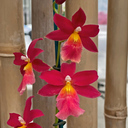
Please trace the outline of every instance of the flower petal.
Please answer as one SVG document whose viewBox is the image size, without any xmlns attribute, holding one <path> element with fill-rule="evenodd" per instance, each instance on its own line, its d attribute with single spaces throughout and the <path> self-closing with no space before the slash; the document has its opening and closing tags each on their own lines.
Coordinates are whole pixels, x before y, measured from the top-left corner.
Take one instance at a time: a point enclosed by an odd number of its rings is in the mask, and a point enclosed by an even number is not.
<svg viewBox="0 0 128 128">
<path fill-rule="evenodd" d="M 31 103 L 32 105 L 31 99 L 35 96 L 31 96 L 27 99 L 26 103 L 23 115 L 24 120 L 26 121 L 26 125 L 27 125 L 32 121 L 34 121 L 32 120 L 38 117 L 40 117 L 44 115 L 41 110 L 36 109 L 34 110 L 30 110 L 31 108 Z"/>
<path fill-rule="evenodd" d="M 56 0 L 54 1 L 58 4 L 61 4 L 65 2 L 67 0 Z"/>
<path fill-rule="evenodd" d="M 50 67 L 51 66 L 49 66 L 43 62 L 41 61 L 43 60 L 38 59 L 34 59 L 32 63 L 33 68 L 37 71 L 40 72 L 48 70 Z"/>
<path fill-rule="evenodd" d="M 44 96 L 51 96 L 59 94 L 59 93 L 63 86 L 55 86 L 48 84 L 44 86 L 38 91 L 38 93 L 39 95 Z"/>
<path fill-rule="evenodd" d="M 43 128 L 41 126 L 35 123 L 31 123 L 27 125 L 27 128 Z"/>
<path fill-rule="evenodd" d="M 72 77 L 73 84 L 76 85 L 81 86 L 85 86 L 90 84 L 96 81 L 98 78 L 97 72 L 94 70 L 90 70 L 88 71 L 83 71 L 75 73 Z"/>
<path fill-rule="evenodd" d="M 31 56 L 32 57 L 34 53 L 33 54 L 33 50 L 36 48 L 34 48 L 38 40 L 43 40 L 43 38 L 40 38 L 33 40 L 29 46 L 27 53 L 27 55 L 31 60 Z M 41 53 L 41 50 L 38 50 L 35 52 L 37 52 L 36 54 L 40 52 L 38 52 L 37 51 L 40 51 Z M 34 56 L 35 56 L 36 55 L 34 55 Z"/>
<path fill-rule="evenodd" d="M 38 109 L 33 109 L 35 110 L 31 110 L 29 114 L 29 118 L 28 122 L 30 122 L 34 120 L 34 119 L 45 115 L 43 113 L 42 111 Z"/>
<path fill-rule="evenodd" d="M 67 98 L 57 99 L 57 106 L 59 110 L 59 111 L 56 115 L 58 118 L 63 120 L 67 118 L 67 117 L 71 115 L 77 117 L 83 114 L 85 111 L 79 107 L 79 101 L 75 100 L 77 99 L 70 96 L 65 97 Z"/>
<path fill-rule="evenodd" d="M 76 87 L 74 84 L 74 87 L 78 94 L 89 98 L 95 98 L 101 95 L 99 91 L 92 86 L 89 85 L 85 86 L 81 86 L 81 87 L 76 85 Z"/>
<path fill-rule="evenodd" d="M 35 58 L 37 56 L 41 53 L 43 52 L 43 50 L 38 48 L 34 48 L 33 51 L 32 50 L 30 57 L 29 55 L 30 61 L 31 63 Z"/>
<path fill-rule="evenodd" d="M 31 84 L 31 85 L 35 83 L 35 76 L 33 72 L 33 71 L 30 73 L 26 73 L 26 71 L 23 77 L 22 81 L 18 89 L 18 91 L 20 94 L 21 95 L 22 95 L 26 88 L 27 84 Z"/>
<path fill-rule="evenodd" d="M 44 80 L 48 83 L 52 85 L 58 86 L 59 84 L 59 86 L 64 84 L 64 77 L 61 72 L 54 70 L 50 70 L 52 71 L 47 71 L 42 73 L 40 76 L 40 78 Z"/>
<path fill-rule="evenodd" d="M 84 110 L 79 107 L 79 98 L 76 91 L 75 90 L 72 86 L 70 82 L 67 82 L 66 84 L 61 90 L 56 100 L 57 102 L 57 107 L 59 111 L 56 115 L 58 118 L 63 120 L 67 118 L 68 116 L 72 115 L 77 117 L 85 112 L 84 111 Z"/>
<path fill-rule="evenodd" d="M 97 47 L 91 39 L 87 37 L 88 38 L 82 37 L 81 36 L 82 43 L 84 47 L 88 50 L 92 52 L 98 52 L 98 51 Z"/>
<path fill-rule="evenodd" d="M 50 39 L 58 41 L 64 40 L 69 39 L 67 38 L 71 35 L 69 34 L 68 34 L 60 30 L 56 30 L 54 31 L 53 31 L 46 35 L 47 38 Z"/>
<path fill-rule="evenodd" d="M 26 65 L 25 63 L 25 65 L 21 65 L 20 70 L 21 73 L 24 77 L 25 71 L 23 70 Z"/>
<path fill-rule="evenodd" d="M 78 34 L 72 34 L 64 44 L 62 48 L 61 49 L 61 56 L 62 60 L 67 61 L 68 60 L 72 60 L 70 61 L 75 62 L 79 63 L 81 58 L 82 47 L 82 43 L 80 38 Z M 75 40 L 76 39 L 78 40 Z"/>
<path fill-rule="evenodd" d="M 19 52 L 14 52 L 16 53 L 12 53 L 15 55 L 15 59 L 13 63 L 16 65 L 23 65 L 27 63 L 23 60 L 21 60 L 21 56 L 26 56 L 24 55 L 23 54 Z"/>
<path fill-rule="evenodd" d="M 29 122 L 30 118 L 31 118 L 29 114 L 30 114 L 31 104 L 32 104 L 31 99 L 35 96 L 30 96 L 26 101 L 25 109 L 24 110 L 23 117 L 27 125 Z"/>
<path fill-rule="evenodd" d="M 79 35 L 85 37 L 95 37 L 99 32 L 99 25 L 86 25 L 82 27 L 82 31 L 79 32 Z"/>
<path fill-rule="evenodd" d="M 69 34 L 73 33 L 74 29 L 72 22 L 68 19 L 58 14 L 55 14 L 54 17 L 54 21 L 56 25 L 60 28 L 60 30 L 68 34 Z"/>
<path fill-rule="evenodd" d="M 83 10 L 80 8 L 72 17 L 72 22 L 75 28 L 79 26 L 81 26 L 79 27 L 83 26 L 86 20 L 86 16 Z"/>
<path fill-rule="evenodd" d="M 18 119 L 18 117 L 21 115 L 14 113 L 10 113 L 10 117 L 8 121 L 7 120 L 7 124 L 13 127 L 18 127 L 19 126 L 20 128 L 21 124 Z"/>
<path fill-rule="evenodd" d="M 72 77 L 72 76 L 75 72 L 76 68 L 76 63 L 73 62 L 69 64 L 67 63 L 63 63 L 61 66 L 61 71 L 65 78 L 67 75 L 68 75 Z"/>
</svg>

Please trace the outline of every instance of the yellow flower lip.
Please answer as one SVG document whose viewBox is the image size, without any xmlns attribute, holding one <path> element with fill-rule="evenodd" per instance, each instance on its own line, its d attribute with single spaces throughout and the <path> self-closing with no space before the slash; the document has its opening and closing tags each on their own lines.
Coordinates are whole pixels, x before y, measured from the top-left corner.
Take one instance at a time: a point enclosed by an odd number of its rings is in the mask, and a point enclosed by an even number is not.
<svg viewBox="0 0 128 128">
<path fill-rule="evenodd" d="M 20 128 L 27 128 L 27 126 L 23 124 L 22 125 L 21 127 L 17 127 Z"/>
<path fill-rule="evenodd" d="M 78 32 L 74 31 L 70 36 L 68 41 L 71 42 L 72 40 L 74 44 L 78 44 L 81 43 L 81 40 L 79 35 Z"/>
<path fill-rule="evenodd" d="M 67 86 L 65 88 L 67 93 L 70 93 L 72 88 L 73 87 L 69 84 L 71 83 L 65 85 Z"/>
<path fill-rule="evenodd" d="M 67 95 L 68 93 L 68 95 L 73 93 L 74 92 L 74 88 L 72 86 L 70 81 L 67 81 L 65 87 L 64 88 L 66 92 Z"/>
<path fill-rule="evenodd" d="M 66 83 L 65 87 L 64 87 L 67 93 L 70 93 L 73 87 L 72 88 L 71 82 L 71 78 L 68 74 L 65 78 Z"/>
<path fill-rule="evenodd" d="M 27 62 L 29 63 L 25 66 L 23 70 L 31 69 L 32 67 L 32 63 Z"/>
</svg>

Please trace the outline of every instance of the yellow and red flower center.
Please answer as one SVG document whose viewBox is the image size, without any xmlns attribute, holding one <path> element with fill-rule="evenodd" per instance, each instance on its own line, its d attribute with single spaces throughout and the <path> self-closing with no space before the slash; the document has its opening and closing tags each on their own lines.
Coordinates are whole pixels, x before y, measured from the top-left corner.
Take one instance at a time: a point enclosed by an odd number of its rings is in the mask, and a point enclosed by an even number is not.
<svg viewBox="0 0 128 128">
<path fill-rule="evenodd" d="M 81 46 L 82 44 L 80 36 L 79 35 L 80 30 L 81 32 L 81 27 L 77 27 L 74 31 L 70 36 L 67 41 L 68 44 L 71 45 Z"/>
<path fill-rule="evenodd" d="M 20 56 L 22 57 L 20 58 L 26 62 L 28 62 L 25 66 L 23 70 L 24 70 L 28 72 L 32 72 L 32 63 L 30 63 L 30 59 L 24 56 Z"/>
<path fill-rule="evenodd" d="M 71 34 L 67 41 L 68 44 L 71 45 L 81 46 L 82 45 L 80 37 L 78 33 L 75 32 Z"/>
<path fill-rule="evenodd" d="M 18 127 L 19 128 L 27 128 L 26 123 L 22 117 L 20 115 L 18 119 L 22 126 Z"/>
<path fill-rule="evenodd" d="M 28 62 L 26 66 L 25 66 L 23 70 L 24 70 L 27 71 L 25 70 L 32 71 L 32 63 L 30 63 Z"/>
<path fill-rule="evenodd" d="M 66 98 L 64 97 L 68 96 L 76 96 L 76 92 L 72 85 L 71 84 L 71 78 L 68 74 L 65 78 L 66 84 L 62 89 L 60 92 L 59 96 L 60 94 L 60 97 Z"/>
<path fill-rule="evenodd" d="M 74 89 L 71 84 L 71 82 L 67 81 L 65 87 L 64 88 L 67 94 L 69 94 L 73 92 L 74 90 Z"/>
</svg>

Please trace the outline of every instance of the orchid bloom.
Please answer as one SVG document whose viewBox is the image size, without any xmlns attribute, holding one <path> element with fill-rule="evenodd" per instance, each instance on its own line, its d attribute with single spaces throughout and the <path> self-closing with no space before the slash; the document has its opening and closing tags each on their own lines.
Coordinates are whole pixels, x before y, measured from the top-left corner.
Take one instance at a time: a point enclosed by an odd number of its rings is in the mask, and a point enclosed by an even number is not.
<svg viewBox="0 0 128 128">
<path fill-rule="evenodd" d="M 55 14 L 54 17 L 54 21 L 57 26 L 58 26 L 59 30 L 56 30 L 46 35 L 46 37 L 50 39 L 59 41 L 62 40 L 66 40 L 66 41 L 61 49 L 61 57 L 64 61 L 71 60 L 71 61 L 79 63 L 81 58 L 82 47 L 84 47 L 88 50 L 94 52 L 98 52 L 97 48 L 93 41 L 92 41 L 90 37 L 94 37 L 98 34 L 99 30 L 99 26 L 97 25 L 84 25 L 84 24 L 86 20 L 86 16 L 83 10 L 80 8 L 72 17 L 72 21 L 68 20 L 68 19 L 58 14 Z"/>
<path fill-rule="evenodd" d="M 11 127 L 18 128 L 41 128 L 41 126 L 35 123 L 32 123 L 33 119 L 38 118 L 36 117 L 40 117 L 44 115 L 41 110 L 37 109 L 33 110 L 29 110 L 31 109 L 31 99 L 35 96 L 32 96 L 28 98 L 26 102 L 26 104 L 23 115 L 23 119 L 19 114 L 14 113 L 10 113 L 10 117 L 8 121 L 7 120 L 7 124 L 11 126 Z"/>
<path fill-rule="evenodd" d="M 41 74 L 40 78 L 45 80 L 48 84 L 42 87 L 43 88 L 39 90 L 38 94 L 42 96 L 51 96 L 59 94 L 58 95 L 56 100 L 57 102 L 57 107 L 59 111 L 56 115 L 59 119 L 65 119 L 70 115 L 76 116 L 77 117 L 85 112 L 84 111 L 84 110 L 79 107 L 79 99 L 78 94 L 89 98 L 95 98 L 99 96 L 100 96 L 100 92 L 95 89 L 95 88 L 89 85 L 94 82 L 98 79 L 98 77 L 97 72 L 94 70 L 87 71 L 83 71 L 75 73 L 76 65 L 73 61 L 71 64 L 63 63 L 61 66 L 61 70 L 60 72 L 55 70 L 47 71 Z"/>
<path fill-rule="evenodd" d="M 61 4 L 65 2 L 67 0 L 56 0 L 54 1 L 58 4 Z"/>
<path fill-rule="evenodd" d="M 44 51 L 38 48 L 34 48 L 36 43 L 37 43 L 38 40 L 44 40 L 41 38 L 38 39 L 36 39 L 32 41 L 29 47 L 27 52 L 27 56 L 26 56 L 21 53 L 17 52 L 14 53 L 15 57 L 14 63 L 15 65 L 19 65 L 21 66 L 20 70 L 22 75 L 23 75 L 23 79 L 18 89 L 18 90 L 20 93 L 20 95 L 22 95 L 26 88 L 26 85 L 29 84 L 34 84 L 35 82 L 35 76 L 33 72 L 33 67 L 36 71 L 40 72 L 48 70 L 50 68 L 47 64 L 43 63 L 40 59 L 35 59 L 35 57 L 39 55 L 39 54 Z"/>
</svg>

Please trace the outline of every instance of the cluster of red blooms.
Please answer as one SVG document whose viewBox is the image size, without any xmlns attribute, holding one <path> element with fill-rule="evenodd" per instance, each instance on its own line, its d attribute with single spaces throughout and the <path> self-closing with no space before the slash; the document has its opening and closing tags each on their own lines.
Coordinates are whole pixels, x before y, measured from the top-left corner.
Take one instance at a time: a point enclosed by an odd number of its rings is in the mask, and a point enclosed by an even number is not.
<svg viewBox="0 0 128 128">
<path fill-rule="evenodd" d="M 94 52 L 98 51 L 96 46 L 90 37 L 93 37 L 97 35 L 99 31 L 98 25 L 84 25 L 86 18 L 84 11 L 80 8 L 72 17 L 71 21 L 64 17 L 58 14 L 54 14 L 54 21 L 60 30 L 56 30 L 46 35 L 46 37 L 50 39 L 59 41 L 66 40 L 64 44 L 61 49 L 61 58 L 65 61 L 69 60 L 73 61 L 70 64 L 66 63 L 62 63 L 60 72 L 52 69 L 40 59 L 34 59 L 44 50 L 38 49 L 40 48 L 35 48 L 35 44 L 36 44 L 38 40 L 43 40 L 42 38 L 36 39 L 32 41 L 29 47 L 27 53 L 27 57 L 21 53 L 14 53 L 15 57 L 14 64 L 16 65 L 20 65 L 20 69 L 22 76 L 23 74 L 23 79 L 18 89 L 21 96 L 26 88 L 26 84 L 35 84 L 35 77 L 33 71 L 33 69 L 41 73 L 40 78 L 46 81 L 48 83 L 38 91 L 38 95 L 45 96 L 49 96 L 58 95 L 56 99 L 57 103 L 57 107 L 59 111 L 56 115 L 59 119 L 65 119 L 71 115 L 77 117 L 84 113 L 84 110 L 80 108 L 79 103 L 79 99 L 78 94 L 89 98 L 95 98 L 100 96 L 100 92 L 90 85 L 91 83 L 95 82 L 98 78 L 97 72 L 94 70 L 83 71 L 75 73 L 76 67 L 76 63 L 80 63 L 82 49 L 83 47 L 90 51 Z M 34 110 L 30 110 L 31 106 L 31 101 L 32 97 L 27 98 L 25 109 L 22 117 L 18 114 L 14 113 L 10 113 L 10 118 L 7 123 L 9 125 L 15 128 L 42 128 L 38 124 L 30 122 L 35 118 L 42 116 L 44 114 L 38 109 Z M 56 0 L 56 3 L 61 4 L 66 0 Z"/>
</svg>

